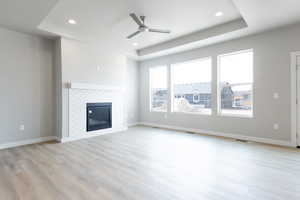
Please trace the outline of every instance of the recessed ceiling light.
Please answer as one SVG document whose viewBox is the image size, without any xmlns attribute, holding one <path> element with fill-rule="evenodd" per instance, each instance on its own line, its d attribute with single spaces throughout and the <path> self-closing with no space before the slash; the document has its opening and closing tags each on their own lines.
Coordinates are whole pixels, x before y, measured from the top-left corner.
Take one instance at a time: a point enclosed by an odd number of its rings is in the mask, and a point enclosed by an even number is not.
<svg viewBox="0 0 300 200">
<path fill-rule="evenodd" d="M 134 41 L 133 46 L 138 46 L 138 44 L 139 43 L 135 42 Z"/>
<path fill-rule="evenodd" d="M 74 25 L 78 23 L 74 20 L 74 19 L 70 19 L 69 18 L 68 23 Z"/>
<path fill-rule="evenodd" d="M 220 12 L 216 12 L 215 15 L 217 17 L 223 16 L 223 12 L 219 11 Z"/>
</svg>

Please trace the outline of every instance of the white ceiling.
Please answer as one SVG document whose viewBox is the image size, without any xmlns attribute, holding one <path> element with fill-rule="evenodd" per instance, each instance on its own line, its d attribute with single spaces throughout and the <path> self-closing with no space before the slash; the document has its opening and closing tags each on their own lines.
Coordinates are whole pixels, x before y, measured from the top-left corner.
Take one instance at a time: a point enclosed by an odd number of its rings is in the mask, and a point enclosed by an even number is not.
<svg viewBox="0 0 300 200">
<path fill-rule="evenodd" d="M 59 0 L 0 0 L 0 25 L 11 29 L 23 32 L 40 34 L 47 35 L 47 34 L 37 28 L 41 22 L 48 14 L 58 1 Z"/>
<path fill-rule="evenodd" d="M 254 29 L 258 29 L 263 30 L 281 26 L 287 24 L 295 23 L 300 21 L 300 0 L 232 0 L 245 20 L 246 20 L 249 26 Z"/>
<path fill-rule="evenodd" d="M 142 49 L 143 51 L 147 51 L 152 49 L 156 49 L 156 52 L 148 55 L 143 56 L 139 56 L 138 59 L 142 60 L 164 55 L 172 54 L 213 44 L 220 42 L 226 41 L 245 36 L 261 32 L 286 25 L 295 23 L 300 22 L 300 0 L 237 0 L 231 0 L 239 11 L 241 15 L 246 22 L 249 27 L 236 31 L 227 33 L 201 40 L 195 40 L 194 42 L 168 49 L 164 49 L 164 43 L 152 46 Z M 167 43 L 178 43 L 177 40 L 181 40 L 181 38 L 175 38 Z M 194 35 L 189 35 L 189 37 L 194 37 Z"/>
<path fill-rule="evenodd" d="M 210 27 L 215 25 L 224 23 L 241 17 L 238 11 L 230 0 L 188 0 L 184 1 L 180 0 L 172 0 L 171 5 L 169 0 L 111 0 L 109 1 L 89 0 L 87 4 L 87 0 L 61 0 L 50 13 L 45 20 L 41 23 L 40 28 L 45 30 L 69 37 L 84 40 L 101 40 L 104 36 L 113 37 L 114 41 L 118 41 L 118 45 L 122 44 L 128 49 L 132 50 L 136 48 L 141 48 L 175 38 L 182 35 Z M 136 31 L 138 27 L 129 16 L 130 12 L 146 16 L 146 24 L 154 28 L 170 29 L 173 33 L 169 34 L 144 33 L 129 41 L 126 38 L 126 36 Z M 78 23 L 75 27 L 65 23 L 69 18 L 75 19 Z M 218 18 L 213 15 L 220 10 L 226 14 L 222 17 Z M 137 47 L 132 46 L 132 42 L 136 42 L 140 45 Z"/>
<path fill-rule="evenodd" d="M 188 34 L 192 36 L 192 32 L 197 32 L 208 29 L 213 26 L 220 25 L 238 19 L 242 18 L 248 23 L 248 28 L 232 33 L 221 34 L 202 41 L 195 41 L 184 47 L 180 46 L 172 49 L 172 51 L 163 51 L 168 53 L 177 52 L 231 39 L 296 22 L 300 21 L 300 0 L 294 0 L 201 0 L 102 0 L 28 0 L 24 1 L 16 0 L 0 0 L 0 25 L 19 31 L 34 33 L 48 36 L 52 34 L 95 43 L 104 47 L 111 46 L 115 46 L 121 50 L 126 54 L 135 55 L 133 50 L 138 49 L 156 46 L 158 50 L 162 42 L 176 40 L 180 36 Z M 155 28 L 171 29 L 173 33 L 169 35 L 150 33 L 142 34 L 130 41 L 126 40 L 126 36 L 136 31 L 137 25 L 133 22 L 129 16 L 130 11 L 141 15 L 147 15 L 146 24 Z M 66 22 L 71 18 L 77 20 L 77 25 L 71 25 Z M 213 15 L 218 11 L 222 11 L 225 15 L 219 18 Z M 138 42 L 140 46 L 134 47 L 131 43 Z M 161 55 L 158 51 L 155 56 Z M 148 57 L 139 57 L 143 59 Z"/>
</svg>

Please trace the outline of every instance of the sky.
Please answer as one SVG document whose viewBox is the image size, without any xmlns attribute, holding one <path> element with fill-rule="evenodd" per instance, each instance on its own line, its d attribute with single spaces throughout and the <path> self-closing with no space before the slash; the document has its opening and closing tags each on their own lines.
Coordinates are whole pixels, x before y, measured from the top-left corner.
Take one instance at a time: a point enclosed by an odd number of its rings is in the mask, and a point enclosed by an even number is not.
<svg viewBox="0 0 300 200">
<path fill-rule="evenodd" d="M 207 82 L 211 82 L 212 77 L 211 68 L 211 59 L 209 59 L 211 58 L 193 61 L 185 63 L 177 64 L 172 66 L 172 76 L 173 80 L 172 80 L 174 84 L 185 84 L 192 83 Z"/>
<path fill-rule="evenodd" d="M 243 52 L 245 53 L 234 54 L 221 56 L 219 60 L 219 76 L 221 82 L 227 82 L 231 84 L 242 83 L 253 83 L 253 52 Z M 184 84 L 204 82 L 211 82 L 212 76 L 211 68 L 212 62 L 210 58 L 205 59 L 197 60 L 189 62 L 176 64 L 171 66 L 172 82 L 175 84 Z M 167 67 L 164 66 L 160 67 L 150 68 L 150 74 L 151 84 L 152 88 L 167 88 Z"/>
<path fill-rule="evenodd" d="M 220 81 L 223 82 L 229 82 L 230 84 L 243 83 L 252 83 L 253 81 L 253 52 L 244 52 L 246 53 L 237 54 L 233 55 L 221 56 L 219 62 L 220 60 Z"/>
<path fill-rule="evenodd" d="M 150 77 L 151 87 L 154 88 L 167 88 L 167 67 L 165 66 L 160 66 L 162 67 L 158 67 L 150 68 Z"/>
</svg>

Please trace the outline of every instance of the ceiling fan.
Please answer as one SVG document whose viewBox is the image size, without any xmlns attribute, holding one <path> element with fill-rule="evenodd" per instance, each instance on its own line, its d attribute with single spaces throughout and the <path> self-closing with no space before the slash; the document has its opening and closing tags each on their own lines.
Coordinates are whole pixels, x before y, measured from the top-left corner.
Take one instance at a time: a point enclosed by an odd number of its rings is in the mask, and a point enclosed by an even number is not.
<svg viewBox="0 0 300 200">
<path fill-rule="evenodd" d="M 127 39 L 130 39 L 143 32 L 149 32 L 160 33 L 164 33 L 168 34 L 172 32 L 169 30 L 155 29 L 149 28 L 149 27 L 145 25 L 145 18 L 147 17 L 143 16 L 138 17 L 136 14 L 132 13 L 131 12 L 130 16 L 137 24 L 139 26 L 138 31 L 135 32 L 127 37 Z"/>
</svg>

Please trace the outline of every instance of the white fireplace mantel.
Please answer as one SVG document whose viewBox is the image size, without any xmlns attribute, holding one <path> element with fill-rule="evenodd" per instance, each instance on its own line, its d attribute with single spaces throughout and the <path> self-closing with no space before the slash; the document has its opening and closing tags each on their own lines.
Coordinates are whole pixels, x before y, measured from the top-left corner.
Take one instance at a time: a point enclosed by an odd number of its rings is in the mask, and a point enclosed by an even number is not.
<svg viewBox="0 0 300 200">
<path fill-rule="evenodd" d="M 115 91 L 115 92 L 119 91 L 123 91 L 123 88 L 115 86 L 111 86 L 96 84 L 82 83 L 72 82 L 69 84 L 69 88 L 71 89 L 75 89 L 90 90 L 94 90 L 111 91 Z"/>
</svg>

